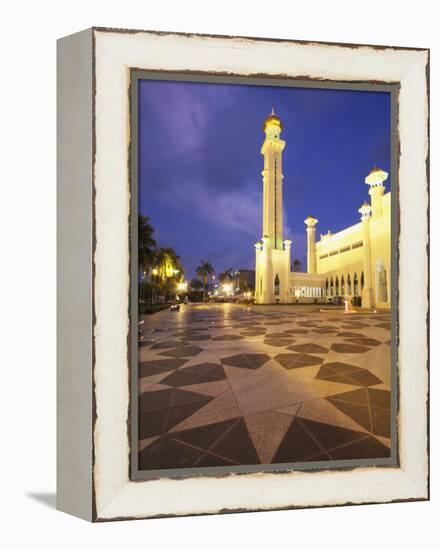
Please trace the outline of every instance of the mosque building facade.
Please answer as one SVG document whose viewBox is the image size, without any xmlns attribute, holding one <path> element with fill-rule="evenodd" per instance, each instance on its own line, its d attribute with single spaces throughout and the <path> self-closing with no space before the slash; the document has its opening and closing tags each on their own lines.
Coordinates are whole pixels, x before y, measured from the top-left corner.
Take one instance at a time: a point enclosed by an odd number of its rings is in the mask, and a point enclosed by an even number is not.
<svg viewBox="0 0 440 550">
<path fill-rule="evenodd" d="M 305 220 L 307 239 L 307 273 L 291 271 L 291 241 L 283 237 L 283 182 L 282 157 L 286 142 L 280 138 L 284 126 L 273 110 L 264 122 L 265 137 L 261 150 L 264 160 L 263 175 L 263 236 L 255 245 L 256 260 L 255 279 L 255 302 L 259 304 L 290 303 L 300 302 L 321 303 L 350 300 L 366 308 L 390 309 L 391 299 L 390 277 L 391 273 L 391 193 L 385 191 L 384 183 L 389 175 L 379 168 L 374 168 L 364 180 L 369 187 L 370 204 L 365 202 L 359 209 L 360 222 L 333 234 L 329 231 L 316 240 L 317 219 L 309 214 Z"/>
</svg>

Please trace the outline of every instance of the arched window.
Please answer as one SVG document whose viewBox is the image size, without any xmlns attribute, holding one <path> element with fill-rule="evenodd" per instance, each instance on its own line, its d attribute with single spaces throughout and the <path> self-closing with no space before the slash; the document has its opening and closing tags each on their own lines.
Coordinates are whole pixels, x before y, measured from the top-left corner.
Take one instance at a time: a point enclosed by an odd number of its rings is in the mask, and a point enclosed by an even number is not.
<svg viewBox="0 0 440 550">
<path fill-rule="evenodd" d="M 344 296 L 345 294 L 345 284 L 344 277 L 342 274 L 341 279 L 341 295 Z"/>
<path fill-rule="evenodd" d="M 362 272 L 361 275 L 361 290 L 363 290 L 364 286 L 364 272 Z"/>
<path fill-rule="evenodd" d="M 329 294 L 329 283 L 328 278 L 326 278 L 325 287 L 325 293 L 327 297 Z"/>
<path fill-rule="evenodd" d="M 335 284 L 335 295 L 338 296 L 339 296 L 339 280 L 337 276 L 336 275 Z"/>
<path fill-rule="evenodd" d="M 280 292 L 280 283 L 278 274 L 276 274 L 274 282 L 274 292 L 276 296 L 279 296 Z"/>
<path fill-rule="evenodd" d="M 354 296 L 358 296 L 358 282 L 357 275 L 355 272 L 353 282 L 353 286 Z"/>
<path fill-rule="evenodd" d="M 333 296 L 334 294 L 333 278 L 331 276 L 330 283 L 330 295 Z"/>
<path fill-rule="evenodd" d="M 348 295 L 351 295 L 352 293 L 351 279 L 350 274 L 348 274 L 347 279 L 347 290 Z"/>
</svg>

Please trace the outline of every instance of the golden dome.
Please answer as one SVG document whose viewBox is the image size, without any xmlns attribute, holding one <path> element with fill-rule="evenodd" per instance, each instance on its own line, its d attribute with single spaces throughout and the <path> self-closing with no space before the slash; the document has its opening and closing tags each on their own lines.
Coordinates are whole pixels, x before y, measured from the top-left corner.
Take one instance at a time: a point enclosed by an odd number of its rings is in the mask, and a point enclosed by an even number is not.
<svg viewBox="0 0 440 550">
<path fill-rule="evenodd" d="M 374 173 L 379 173 L 384 172 L 381 169 L 376 166 L 370 171 L 369 175 L 376 174 Z"/>
<path fill-rule="evenodd" d="M 388 178 L 388 173 L 384 171 L 376 166 L 373 167 L 375 168 L 373 168 L 365 179 L 365 183 L 373 187 L 382 186 L 384 181 Z"/>
<path fill-rule="evenodd" d="M 265 120 L 263 126 L 264 132 L 269 124 L 271 124 L 279 126 L 280 130 L 283 130 L 283 126 L 281 121 L 279 117 L 275 114 L 273 107 L 271 113 Z"/>
</svg>

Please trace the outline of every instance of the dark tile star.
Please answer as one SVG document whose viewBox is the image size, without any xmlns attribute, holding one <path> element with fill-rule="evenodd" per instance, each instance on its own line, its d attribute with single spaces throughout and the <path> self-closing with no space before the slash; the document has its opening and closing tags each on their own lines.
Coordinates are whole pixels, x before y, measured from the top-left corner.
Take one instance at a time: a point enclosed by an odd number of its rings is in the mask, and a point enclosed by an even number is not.
<svg viewBox="0 0 440 550">
<path fill-rule="evenodd" d="M 276 347 L 286 347 L 294 341 L 291 339 L 280 339 L 282 338 L 275 339 L 271 339 L 267 338 L 269 339 L 264 340 L 264 344 Z"/>
<path fill-rule="evenodd" d="M 183 346 L 170 349 L 164 352 L 160 353 L 160 355 L 174 357 L 187 357 L 194 356 L 198 354 L 204 350 L 199 347 L 192 345 Z"/>
<path fill-rule="evenodd" d="M 264 335 L 266 331 L 266 329 L 257 329 L 253 330 L 243 331 L 242 330 L 241 335 L 250 337 Z"/>
<path fill-rule="evenodd" d="M 328 351 L 328 349 L 324 347 L 314 343 L 308 343 L 304 344 L 296 344 L 289 346 L 288 350 L 304 353 L 320 353 L 320 354 L 329 352 Z"/>
<path fill-rule="evenodd" d="M 373 434 L 386 437 L 390 437 L 391 431 L 391 417 L 390 404 L 391 394 L 389 391 L 370 388 L 365 388 L 348 392 L 325 398 L 342 412 Z"/>
<path fill-rule="evenodd" d="M 270 355 L 257 353 L 255 354 L 240 354 L 223 358 L 221 360 L 222 364 L 229 366 L 251 369 L 255 370 L 259 368 L 270 359 Z"/>
<path fill-rule="evenodd" d="M 322 365 L 316 376 L 317 379 L 319 379 L 360 386 L 370 386 L 378 384 L 382 382 L 378 377 L 366 369 L 339 362 L 333 362 Z"/>
<path fill-rule="evenodd" d="M 155 469 L 168 469 L 193 467 L 197 460 L 203 456 L 204 452 L 201 450 L 172 439 L 163 437 L 156 440 L 139 453 L 139 468 L 152 470 Z"/>
<path fill-rule="evenodd" d="M 351 343 L 352 343 L 364 346 L 375 346 L 382 345 L 380 344 L 383 343 L 378 340 L 371 338 L 364 337 L 358 338 L 360 337 L 356 338 L 350 338 L 347 340 Z"/>
<path fill-rule="evenodd" d="M 219 336 L 212 338 L 212 340 L 217 341 L 230 341 L 243 339 L 245 337 L 238 335 L 221 335 L 223 336 Z"/>
<path fill-rule="evenodd" d="M 214 363 L 204 363 L 181 369 L 177 370 L 161 380 L 162 384 L 175 387 L 182 386 L 188 386 L 193 384 L 197 384 L 222 380 L 226 379 L 226 376 L 222 366 Z"/>
<path fill-rule="evenodd" d="M 240 417 L 234 424 L 225 434 L 210 450 L 213 453 L 234 461 L 241 464 L 251 465 L 260 463 L 257 453 L 246 426 L 244 419 Z"/>
<path fill-rule="evenodd" d="M 331 348 L 332 350 L 337 352 L 340 353 L 347 353 L 351 354 L 356 353 L 363 353 L 367 351 L 371 348 L 365 346 L 345 343 L 332 343 Z"/>
<path fill-rule="evenodd" d="M 165 372 L 176 369 L 183 365 L 188 361 L 185 359 L 157 359 L 159 360 L 148 361 L 144 361 L 139 363 L 139 377 L 141 378 Z"/>
<path fill-rule="evenodd" d="M 238 419 L 233 419 L 206 425 L 181 431 L 171 432 L 168 437 L 199 448 L 208 451 L 229 429 L 236 421 Z"/>
<path fill-rule="evenodd" d="M 151 347 L 152 350 L 174 348 L 174 347 L 187 345 L 186 343 L 181 340 L 169 340 L 165 341 L 162 341 L 155 344 Z"/>
<path fill-rule="evenodd" d="M 167 389 L 158 391 L 146 392 L 139 397 L 139 438 L 143 439 L 158 435 L 161 435 L 210 402 L 213 398 L 205 395 L 178 389 Z"/>
<path fill-rule="evenodd" d="M 311 366 L 318 365 L 322 363 L 324 359 L 315 356 L 299 353 L 287 353 L 283 354 L 278 354 L 273 358 L 280 363 L 284 368 L 289 369 L 293 369 Z"/>
</svg>

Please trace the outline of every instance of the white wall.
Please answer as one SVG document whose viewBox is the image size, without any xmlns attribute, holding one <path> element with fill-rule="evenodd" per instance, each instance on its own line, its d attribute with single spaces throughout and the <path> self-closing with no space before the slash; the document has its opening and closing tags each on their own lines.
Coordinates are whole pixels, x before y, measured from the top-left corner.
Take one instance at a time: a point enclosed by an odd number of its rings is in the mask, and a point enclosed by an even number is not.
<svg viewBox="0 0 440 550">
<path fill-rule="evenodd" d="M 113 523 L 93 526 L 57 512 L 42 502 L 52 502 L 55 488 L 55 110 L 55 39 L 93 25 L 349 42 L 432 47 L 432 99 L 432 183 L 440 180 L 438 165 L 438 137 L 440 54 L 436 4 L 429 0 L 410 2 L 374 0 L 360 4 L 351 0 L 299 2 L 284 0 L 269 4 L 265 1 L 224 0 L 212 3 L 192 0 L 155 2 L 129 0 L 23 1 L 2 3 L 1 54 L 2 58 L 1 115 L 1 233 L 2 237 L 1 302 L 1 337 L 2 395 L 0 401 L 2 425 L 2 461 L 1 538 L 7 548 L 118 548 L 209 549 L 240 548 L 265 549 L 282 546 L 334 549 L 406 549 L 423 546 L 433 548 L 438 537 L 439 493 L 439 454 L 438 437 L 431 440 L 433 502 L 224 516 Z M 432 185 L 432 236 L 439 234 L 439 186 Z M 432 285 L 433 328 L 439 327 L 438 285 Z M 439 399 L 433 396 L 432 405 L 434 430 L 438 431 Z M 433 250 L 432 281 L 439 279 L 437 250 Z M 432 387 L 439 387 L 438 369 L 432 368 Z M 433 367 L 439 362 L 439 352 L 433 348 L 431 360 Z"/>
</svg>

